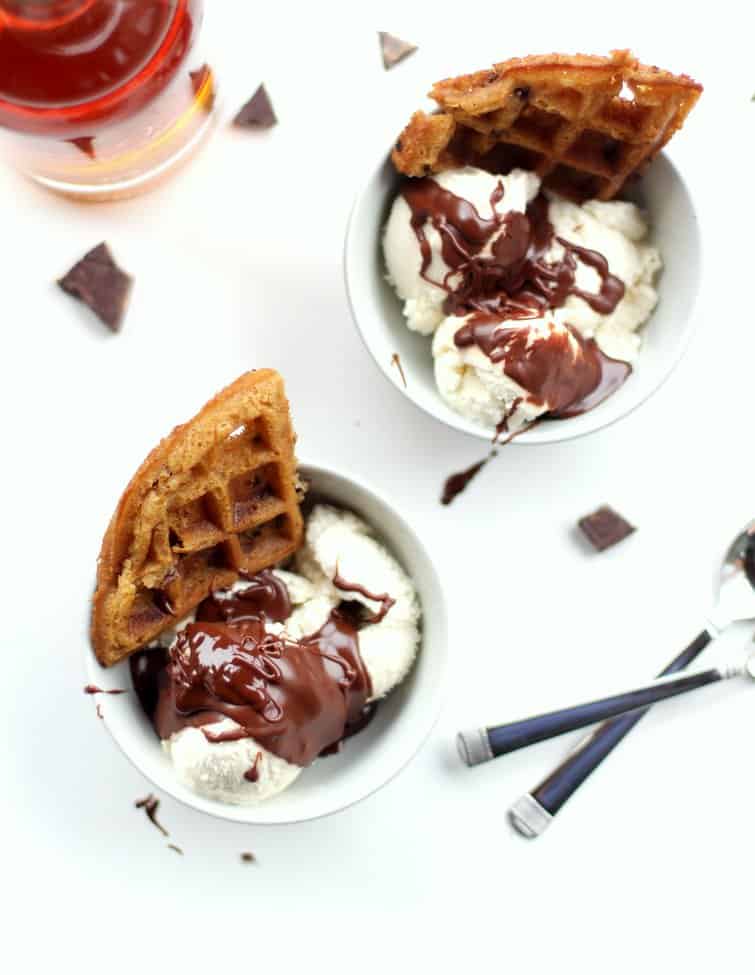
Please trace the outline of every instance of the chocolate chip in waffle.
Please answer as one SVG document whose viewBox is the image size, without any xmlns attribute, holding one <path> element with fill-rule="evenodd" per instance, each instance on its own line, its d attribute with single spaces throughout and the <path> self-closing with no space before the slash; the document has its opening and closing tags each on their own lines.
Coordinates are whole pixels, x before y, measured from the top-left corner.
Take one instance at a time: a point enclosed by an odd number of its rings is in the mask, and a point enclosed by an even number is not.
<svg viewBox="0 0 755 975">
<path fill-rule="evenodd" d="M 659 152 L 683 123 L 703 89 L 690 78 L 640 64 L 627 50 L 616 50 L 609 58 L 583 55 L 542 55 L 511 59 L 486 70 L 437 82 L 429 94 L 440 106 L 435 114 L 416 112 L 396 142 L 392 157 L 397 170 L 415 178 L 469 163 L 494 172 L 507 172 L 518 166 L 538 173 L 546 187 L 573 199 L 613 199 L 628 179 Z"/>
<path fill-rule="evenodd" d="M 230 586 L 243 574 L 254 574 L 290 555 L 300 546 L 303 527 L 299 508 L 293 432 L 282 378 L 273 370 L 265 369 L 246 373 L 212 399 L 191 421 L 178 427 L 152 451 L 127 486 L 104 537 L 99 559 L 91 625 L 92 641 L 99 662 L 110 666 L 154 639 L 195 608 L 213 590 Z"/>
</svg>

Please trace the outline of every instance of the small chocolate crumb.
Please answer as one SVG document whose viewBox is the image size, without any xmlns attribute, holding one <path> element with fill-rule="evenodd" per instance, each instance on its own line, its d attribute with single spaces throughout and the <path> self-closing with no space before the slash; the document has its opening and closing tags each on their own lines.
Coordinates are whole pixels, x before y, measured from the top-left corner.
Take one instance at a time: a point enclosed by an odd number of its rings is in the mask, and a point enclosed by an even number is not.
<svg viewBox="0 0 755 975">
<path fill-rule="evenodd" d="M 127 689 L 119 689 L 105 690 L 95 685 L 89 684 L 84 686 L 84 693 L 88 695 L 105 694 L 115 695 L 127 693 Z"/>
<path fill-rule="evenodd" d="M 112 331 L 116 332 L 120 330 L 133 286 L 133 278 L 117 266 L 107 245 L 103 242 L 90 251 L 57 282 L 62 290 L 85 303 Z"/>
<path fill-rule="evenodd" d="M 407 383 L 406 379 L 400 358 L 399 353 L 393 353 L 391 360 L 391 364 L 397 368 L 399 372 L 404 388 L 407 388 Z"/>
<path fill-rule="evenodd" d="M 514 94 L 520 99 L 524 101 L 528 99 L 530 94 L 530 90 L 529 86 L 521 86 L 523 87 L 518 87 L 514 90 Z"/>
<path fill-rule="evenodd" d="M 96 155 L 94 147 L 94 137 L 79 137 L 66 140 L 66 141 L 74 146 L 92 160 L 96 160 Z"/>
<path fill-rule="evenodd" d="M 495 71 L 490 71 L 485 80 L 485 84 L 490 84 L 495 83 L 498 79 L 498 73 Z"/>
<path fill-rule="evenodd" d="M 582 518 L 578 522 L 579 527 L 590 543 L 598 552 L 602 551 L 616 544 L 637 530 L 620 515 L 608 506 L 602 506 L 594 512 Z"/>
<path fill-rule="evenodd" d="M 202 102 L 202 107 L 209 113 L 214 106 L 215 95 L 214 75 L 209 65 L 205 63 L 201 67 L 194 71 L 189 72 L 193 92 Z"/>
<path fill-rule="evenodd" d="M 96 704 L 96 712 L 97 716 L 101 721 L 103 718 L 103 716 L 100 704 L 98 701 Z"/>
<path fill-rule="evenodd" d="M 172 850 L 176 852 L 182 856 L 184 855 L 184 853 L 182 849 L 176 845 L 171 843 L 172 844 L 167 844 L 167 847 Z"/>
<path fill-rule="evenodd" d="M 417 50 L 417 46 L 413 44 L 386 32 L 379 31 L 378 34 L 380 42 L 383 63 L 385 70 L 389 70 L 394 67 L 400 62 L 412 54 Z"/>
<path fill-rule="evenodd" d="M 157 811 L 159 807 L 159 800 L 152 794 L 149 795 L 140 800 L 136 800 L 134 804 L 136 808 L 143 808 L 148 818 L 162 833 L 166 837 L 170 835 L 166 829 L 160 824 L 156 817 Z"/>
<path fill-rule="evenodd" d="M 277 124 L 277 119 L 271 102 L 264 85 L 260 84 L 254 95 L 241 109 L 233 120 L 234 125 L 240 127 L 248 127 L 269 128 Z"/>
<path fill-rule="evenodd" d="M 497 452 L 493 450 L 484 458 L 470 467 L 448 477 L 445 482 L 441 499 L 441 504 L 446 506 L 452 503 L 457 496 L 466 489 L 468 485 L 491 459 L 497 456 Z"/>
<path fill-rule="evenodd" d="M 242 862 L 247 863 L 251 863 L 256 862 L 256 856 L 251 852 L 242 852 L 240 856 Z"/>
</svg>

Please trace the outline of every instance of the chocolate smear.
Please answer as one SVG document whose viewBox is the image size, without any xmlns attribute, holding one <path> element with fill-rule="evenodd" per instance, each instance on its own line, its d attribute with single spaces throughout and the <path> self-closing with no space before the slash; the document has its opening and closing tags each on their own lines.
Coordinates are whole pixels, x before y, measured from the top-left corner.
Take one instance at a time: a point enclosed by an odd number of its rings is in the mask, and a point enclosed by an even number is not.
<svg viewBox="0 0 755 975">
<path fill-rule="evenodd" d="M 154 826 L 159 829 L 162 834 L 167 837 L 169 833 L 160 823 L 156 817 L 157 811 L 159 807 L 159 801 L 152 793 L 142 799 L 136 800 L 134 804 L 136 808 L 143 808 L 147 816 Z"/>
<path fill-rule="evenodd" d="M 608 506 L 602 506 L 592 513 L 580 519 L 578 523 L 579 527 L 590 543 L 598 551 L 602 551 L 616 544 L 633 533 L 636 529 L 620 515 Z"/>
<path fill-rule="evenodd" d="M 65 140 L 74 146 L 92 160 L 96 160 L 96 155 L 94 147 L 94 137 L 81 137 Z"/>
<path fill-rule="evenodd" d="M 247 863 L 251 863 L 256 862 L 256 856 L 251 852 L 242 852 L 240 856 L 242 862 Z"/>
<path fill-rule="evenodd" d="M 171 843 L 172 844 L 167 844 L 167 847 L 182 856 L 184 855 L 184 853 L 182 849 L 176 845 Z"/>
<path fill-rule="evenodd" d="M 103 720 L 103 716 L 100 704 L 99 705 L 99 701 L 96 705 L 96 711 L 97 717 L 101 720 Z"/>
<path fill-rule="evenodd" d="M 441 504 L 446 506 L 451 504 L 459 494 L 463 492 L 469 484 L 489 461 L 497 455 L 497 451 L 491 451 L 488 456 L 468 468 L 450 476 L 445 480 L 443 491 L 441 498 Z"/>
<path fill-rule="evenodd" d="M 214 76 L 211 68 L 205 63 L 201 67 L 194 71 L 189 72 L 192 89 L 198 100 L 202 100 L 202 107 L 209 113 L 214 106 L 215 98 Z"/>
<path fill-rule="evenodd" d="M 400 357 L 398 353 L 393 353 L 391 360 L 391 365 L 395 366 L 398 370 L 405 390 L 407 387 L 407 383 Z"/>
<path fill-rule="evenodd" d="M 413 44 L 386 32 L 378 31 L 383 63 L 385 70 L 389 70 L 408 57 L 417 50 L 417 46 Z"/>
<path fill-rule="evenodd" d="M 277 124 L 277 119 L 271 102 L 264 85 L 260 84 L 257 90 L 250 100 L 244 105 L 233 120 L 233 124 L 238 127 L 246 127 L 269 128 Z"/>
<path fill-rule="evenodd" d="M 104 694 L 117 695 L 127 693 L 127 689 L 119 689 L 105 690 L 95 685 L 89 684 L 84 686 L 84 693 L 88 695 Z"/>
<path fill-rule="evenodd" d="M 85 303 L 113 332 L 120 332 L 133 285 L 133 278 L 117 266 L 107 244 L 103 242 L 90 251 L 57 282 L 62 290 Z"/>
</svg>

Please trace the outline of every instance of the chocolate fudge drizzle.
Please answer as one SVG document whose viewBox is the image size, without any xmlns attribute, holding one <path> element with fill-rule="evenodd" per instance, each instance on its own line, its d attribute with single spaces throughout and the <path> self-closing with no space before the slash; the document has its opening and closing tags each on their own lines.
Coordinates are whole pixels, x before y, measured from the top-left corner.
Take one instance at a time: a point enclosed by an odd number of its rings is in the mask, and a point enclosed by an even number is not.
<svg viewBox="0 0 755 975">
<path fill-rule="evenodd" d="M 379 595 L 373 594 L 360 584 L 348 582 L 341 576 L 338 569 L 333 579 L 334 586 L 338 589 L 347 592 L 356 592 L 360 594 L 365 598 L 380 603 L 381 607 L 377 614 L 372 615 L 369 619 L 369 622 L 375 624 L 381 622 L 389 611 L 395 604 L 395 599 L 386 593 Z"/>
<path fill-rule="evenodd" d="M 209 741 L 218 742 L 250 737 L 266 749 L 293 764 L 305 766 L 363 724 L 371 691 L 370 679 L 359 652 L 358 630 L 362 624 L 348 602 L 333 610 L 320 630 L 299 640 L 265 631 L 266 621 L 283 622 L 292 614 L 288 588 L 268 569 L 251 578 L 246 588 L 236 592 L 228 590 L 214 593 L 199 605 L 195 621 L 180 632 L 169 652 L 153 647 L 131 657 L 132 678 L 139 698 L 162 740 L 185 727 L 200 727 Z M 232 719 L 240 726 L 225 732 L 213 732 L 212 725 L 226 718 Z M 393 603 L 389 596 L 374 597 L 364 592 L 382 603 L 381 620 Z M 244 777 L 256 782 L 258 761 Z"/>
<path fill-rule="evenodd" d="M 503 184 L 499 181 L 490 198 L 493 216 L 483 219 L 473 204 L 441 187 L 433 178 L 407 180 L 401 192 L 411 211 L 411 225 L 421 251 L 421 277 L 446 291 L 443 309 L 447 315 L 471 316 L 455 335 L 456 347 L 478 346 L 494 363 L 500 363 L 505 373 L 526 389 L 532 402 L 550 404 L 549 415 L 556 417 L 573 416 L 593 407 L 622 384 L 631 370 L 629 364 L 612 359 L 602 353 L 594 339 L 585 339 L 574 327 L 551 328 L 547 336 L 532 342 L 529 326 L 510 324 L 542 317 L 549 309 L 561 308 L 570 296 L 578 296 L 600 315 L 611 314 L 625 294 L 624 283 L 610 271 L 604 255 L 556 236 L 548 217 L 548 199 L 540 193 L 527 207 L 526 213 L 513 212 L 499 213 L 494 209 L 503 197 Z M 448 270 L 440 281 L 428 275 L 433 252 L 424 230 L 429 223 L 437 231 L 441 244 L 441 254 Z M 601 283 L 598 292 L 587 292 L 576 286 L 577 259 L 597 272 Z M 545 257 L 554 239 L 563 247 L 562 257 L 549 262 Z"/>
</svg>

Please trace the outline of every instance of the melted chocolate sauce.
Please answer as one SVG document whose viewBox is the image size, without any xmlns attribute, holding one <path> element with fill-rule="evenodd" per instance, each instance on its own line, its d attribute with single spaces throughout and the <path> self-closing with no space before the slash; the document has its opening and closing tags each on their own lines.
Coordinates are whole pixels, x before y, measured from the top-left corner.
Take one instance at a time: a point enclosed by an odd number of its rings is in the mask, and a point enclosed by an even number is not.
<svg viewBox="0 0 755 975">
<path fill-rule="evenodd" d="M 127 693 L 127 689 L 117 689 L 105 690 L 95 685 L 88 684 L 84 686 L 84 693 L 88 695 L 106 694 L 113 695 L 118 695 Z"/>
<path fill-rule="evenodd" d="M 611 314 L 625 294 L 624 283 L 610 271 L 604 255 L 556 237 L 548 217 L 548 200 L 541 194 L 528 205 L 526 214 L 516 212 L 498 213 L 494 208 L 503 196 L 503 184 L 499 182 L 490 199 L 493 216 L 484 219 L 470 202 L 441 187 L 434 179 L 428 178 L 406 181 L 402 193 L 412 213 L 411 224 L 421 252 L 421 277 L 446 291 L 444 310 L 448 315 L 472 316 L 454 337 L 458 348 L 476 345 L 495 363 L 500 363 L 504 372 L 526 389 L 532 403 L 548 403 L 551 417 L 568 417 L 592 408 L 613 392 L 627 377 L 632 367 L 604 355 L 592 339 L 584 339 L 575 328 L 553 329 L 535 342 L 527 325 L 505 325 L 509 322 L 540 318 L 550 309 L 561 308 L 570 296 L 578 296 L 600 315 Z M 449 269 L 442 280 L 434 280 L 428 274 L 433 252 L 424 230 L 428 223 L 439 233 L 442 258 Z M 598 292 L 588 292 L 576 287 L 577 259 L 597 272 L 601 283 Z M 544 257 L 555 239 L 563 248 L 562 257 L 550 262 Z M 505 418 L 496 434 L 509 430 Z"/>
<path fill-rule="evenodd" d="M 373 594 L 360 584 L 351 583 L 342 578 L 337 570 L 336 574 L 332 580 L 335 587 L 340 590 L 347 592 L 357 592 L 367 599 L 380 603 L 381 607 L 378 613 L 370 617 L 368 622 L 375 624 L 381 622 L 385 617 L 389 611 L 395 604 L 395 599 L 386 593 L 379 595 Z"/>
<path fill-rule="evenodd" d="M 259 750 L 255 756 L 254 764 L 244 773 L 244 779 L 252 783 L 256 783 L 259 779 L 259 764 L 262 758 L 262 754 Z"/>
<path fill-rule="evenodd" d="M 276 622 L 283 622 L 291 615 L 292 607 L 287 588 L 283 582 L 270 570 L 264 570 L 249 579 L 246 588 L 237 591 L 223 590 L 213 593 L 200 604 L 197 613 L 197 619 L 210 622 L 226 622 L 243 623 L 248 621 L 266 619 Z"/>
<path fill-rule="evenodd" d="M 320 630 L 298 641 L 266 632 L 265 620 L 284 621 L 290 615 L 291 605 L 286 586 L 270 571 L 254 576 L 246 589 L 233 593 L 229 591 L 215 593 L 198 607 L 196 622 L 189 624 L 178 636 L 169 652 L 155 647 L 131 656 L 132 679 L 140 701 L 162 740 L 185 727 L 200 727 L 208 741 L 216 742 L 251 737 L 269 751 L 296 765 L 308 765 L 325 749 L 363 726 L 371 685 L 358 648 L 359 619 L 349 611 L 350 603 L 333 610 Z M 226 718 L 234 720 L 240 727 L 227 732 L 213 733 L 211 725 Z M 389 596 L 373 596 L 365 591 L 366 596 L 382 603 L 381 620 L 393 603 Z"/>
<path fill-rule="evenodd" d="M 530 328 L 519 324 L 512 324 L 491 313 L 477 313 L 457 331 L 455 341 L 459 349 L 477 345 L 493 363 L 500 363 L 505 373 L 527 391 L 529 402 L 540 406 L 548 404 L 550 416 L 560 418 L 577 415 L 595 406 L 622 384 L 631 371 L 630 364 L 609 358 L 600 349 L 594 339 L 585 339 L 578 330 L 569 325 L 550 329 L 533 342 Z M 503 419 L 508 423 L 510 415 Z"/>
</svg>

